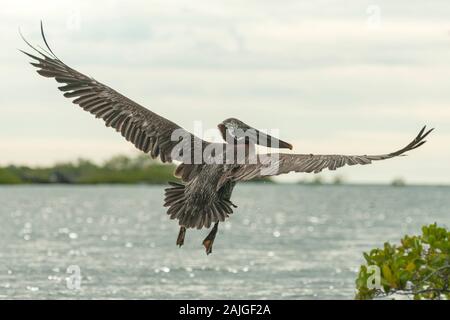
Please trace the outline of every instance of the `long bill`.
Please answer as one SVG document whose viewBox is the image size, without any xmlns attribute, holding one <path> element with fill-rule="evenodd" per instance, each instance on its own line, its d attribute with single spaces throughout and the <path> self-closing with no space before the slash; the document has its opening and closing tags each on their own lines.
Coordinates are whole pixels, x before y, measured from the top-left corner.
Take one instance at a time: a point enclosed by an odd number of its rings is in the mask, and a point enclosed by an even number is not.
<svg viewBox="0 0 450 320">
<path fill-rule="evenodd" d="M 256 129 L 252 128 L 250 128 L 250 129 L 255 131 L 256 135 L 256 144 L 263 146 L 274 148 L 278 148 L 280 149 L 284 148 L 292 150 L 293 146 L 291 144 L 264 133 Z"/>
</svg>

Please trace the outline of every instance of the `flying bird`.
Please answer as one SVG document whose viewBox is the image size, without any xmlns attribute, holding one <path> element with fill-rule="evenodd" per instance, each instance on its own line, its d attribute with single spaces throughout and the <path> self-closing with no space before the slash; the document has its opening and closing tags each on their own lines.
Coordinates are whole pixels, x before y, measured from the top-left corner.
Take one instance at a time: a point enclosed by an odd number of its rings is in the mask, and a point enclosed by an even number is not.
<svg viewBox="0 0 450 320">
<path fill-rule="evenodd" d="M 180 248 L 184 243 L 186 230 L 190 228 L 212 228 L 203 243 L 207 254 L 211 254 L 219 223 L 226 220 L 237 206 L 231 200 L 232 191 L 237 182 L 294 172 L 317 173 L 325 169 L 333 170 L 348 165 L 362 165 L 399 156 L 424 144 L 425 138 L 433 129 L 427 130 L 424 126 L 414 140 L 403 148 L 390 153 L 378 155 L 303 154 L 281 153 L 254 154 L 255 144 L 275 148 L 293 149 L 292 145 L 262 132 L 235 118 L 228 118 L 217 126 L 225 143 L 214 143 L 205 141 L 192 134 L 171 121 L 149 110 L 104 84 L 69 67 L 55 55 L 46 40 L 41 21 L 41 33 L 46 49 L 33 46 L 20 34 L 28 46 L 34 50 L 33 54 L 20 50 L 33 60 L 32 65 L 37 68 L 37 73 L 48 78 L 53 78 L 62 85 L 57 87 L 66 97 L 86 111 L 103 120 L 107 127 L 112 127 L 137 148 L 154 159 L 159 157 L 162 162 L 180 162 L 173 175 L 181 182 L 169 182 L 170 187 L 165 189 L 165 206 L 170 219 L 177 219 L 180 227 L 176 243 Z"/>
</svg>

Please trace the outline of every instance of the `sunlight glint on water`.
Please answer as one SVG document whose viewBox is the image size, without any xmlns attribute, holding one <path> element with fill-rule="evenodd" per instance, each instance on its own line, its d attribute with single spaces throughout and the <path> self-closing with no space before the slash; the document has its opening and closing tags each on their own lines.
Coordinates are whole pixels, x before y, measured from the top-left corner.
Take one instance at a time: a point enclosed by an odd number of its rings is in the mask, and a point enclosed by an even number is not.
<svg viewBox="0 0 450 320">
<path fill-rule="evenodd" d="M 34 186 L 0 187 L 0 298 L 69 298 L 220 299 L 300 299 L 353 298 L 356 272 L 362 261 L 362 252 L 382 245 L 386 241 L 397 241 L 406 233 L 419 233 L 421 225 L 435 222 L 448 227 L 450 223 L 450 188 L 444 187 L 330 186 L 316 186 L 257 184 L 243 184 L 236 187 L 232 199 L 239 207 L 227 222 L 219 226 L 219 232 L 211 255 L 207 257 L 201 244 L 208 231 L 187 230 L 185 245 L 180 249 L 174 245 L 179 226 L 168 218 L 163 207 L 163 186 Z M 65 271 L 71 266 L 79 266 L 82 278 L 79 290 L 70 288 L 71 274 Z"/>
</svg>

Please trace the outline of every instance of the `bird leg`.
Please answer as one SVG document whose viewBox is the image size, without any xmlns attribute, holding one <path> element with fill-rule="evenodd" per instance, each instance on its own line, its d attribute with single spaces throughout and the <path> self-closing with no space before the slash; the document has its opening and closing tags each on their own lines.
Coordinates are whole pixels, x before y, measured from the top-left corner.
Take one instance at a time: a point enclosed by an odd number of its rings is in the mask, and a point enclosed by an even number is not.
<svg viewBox="0 0 450 320">
<path fill-rule="evenodd" d="M 176 244 L 177 245 L 180 247 L 184 244 L 184 240 L 186 231 L 186 228 L 183 226 L 181 226 L 179 232 L 177 239 Z"/>
<path fill-rule="evenodd" d="M 211 252 L 212 254 L 212 246 L 216 235 L 218 230 L 218 226 L 219 222 L 216 222 L 213 228 L 204 240 L 203 243 L 204 246 L 206 250 L 206 254 L 209 255 Z"/>
</svg>

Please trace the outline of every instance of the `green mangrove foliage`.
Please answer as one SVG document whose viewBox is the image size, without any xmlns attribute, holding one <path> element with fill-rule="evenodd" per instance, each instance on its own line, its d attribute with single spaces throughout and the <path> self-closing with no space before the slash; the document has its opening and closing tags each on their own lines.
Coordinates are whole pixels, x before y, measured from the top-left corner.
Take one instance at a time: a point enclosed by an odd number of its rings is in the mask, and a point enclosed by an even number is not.
<svg viewBox="0 0 450 320">
<path fill-rule="evenodd" d="M 439 227 L 435 224 L 422 227 L 422 235 L 416 236 L 406 236 L 401 240 L 401 244 L 396 246 L 389 243 L 384 243 L 384 248 L 373 249 L 368 253 L 364 253 L 366 264 L 361 266 L 356 283 L 357 293 L 355 299 L 373 299 L 379 297 L 395 297 L 395 295 L 406 295 L 415 299 L 450 299 L 450 232 L 443 227 Z"/>
</svg>

